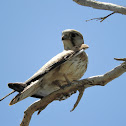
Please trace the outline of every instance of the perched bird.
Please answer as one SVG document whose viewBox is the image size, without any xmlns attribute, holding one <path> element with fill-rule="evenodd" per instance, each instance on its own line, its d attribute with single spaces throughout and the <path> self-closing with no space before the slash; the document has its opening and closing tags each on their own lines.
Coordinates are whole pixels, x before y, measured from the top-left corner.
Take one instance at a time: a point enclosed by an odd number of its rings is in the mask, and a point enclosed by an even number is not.
<svg viewBox="0 0 126 126">
<path fill-rule="evenodd" d="M 83 76 L 87 69 L 88 59 L 88 55 L 83 51 L 88 48 L 88 45 L 84 44 L 84 40 L 82 34 L 79 32 L 75 30 L 71 29 L 67 29 L 62 32 L 62 39 L 64 47 L 64 51 L 60 53 L 54 57 L 44 65 L 41 69 L 36 72 L 33 76 L 23 83 L 10 83 L 8 84 L 9 88 L 13 89 L 14 90 L 12 93 L 16 91 L 19 92 L 15 97 L 11 100 L 10 105 L 12 105 L 30 96 L 33 97 L 38 98 L 42 98 L 59 89 L 63 86 L 70 82 L 75 81 L 73 80 L 78 80 Z M 70 94 L 68 95 L 60 98 L 57 100 L 62 100 L 68 97 Z"/>
</svg>

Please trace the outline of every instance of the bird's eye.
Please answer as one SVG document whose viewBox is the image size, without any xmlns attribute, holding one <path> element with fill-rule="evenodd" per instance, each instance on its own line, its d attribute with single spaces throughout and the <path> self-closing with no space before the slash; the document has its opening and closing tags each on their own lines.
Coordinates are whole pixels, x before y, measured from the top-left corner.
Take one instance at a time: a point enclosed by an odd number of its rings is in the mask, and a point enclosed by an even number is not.
<svg viewBox="0 0 126 126">
<path fill-rule="evenodd" d="M 73 37 L 77 36 L 73 33 L 70 35 Z"/>
</svg>

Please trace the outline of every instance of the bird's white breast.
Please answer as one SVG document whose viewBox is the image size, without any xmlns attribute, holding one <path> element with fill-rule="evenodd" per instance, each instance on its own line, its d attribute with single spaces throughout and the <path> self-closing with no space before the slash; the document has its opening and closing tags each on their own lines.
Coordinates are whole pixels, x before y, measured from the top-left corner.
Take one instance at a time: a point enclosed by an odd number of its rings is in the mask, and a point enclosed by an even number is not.
<svg viewBox="0 0 126 126">
<path fill-rule="evenodd" d="M 86 71 L 87 70 L 88 58 L 87 54 L 84 52 L 82 53 L 68 61 L 67 62 L 67 63 L 61 65 L 60 70 L 59 72 L 62 73 L 66 74 L 66 75 L 70 81 L 77 80 L 81 78 Z"/>
</svg>

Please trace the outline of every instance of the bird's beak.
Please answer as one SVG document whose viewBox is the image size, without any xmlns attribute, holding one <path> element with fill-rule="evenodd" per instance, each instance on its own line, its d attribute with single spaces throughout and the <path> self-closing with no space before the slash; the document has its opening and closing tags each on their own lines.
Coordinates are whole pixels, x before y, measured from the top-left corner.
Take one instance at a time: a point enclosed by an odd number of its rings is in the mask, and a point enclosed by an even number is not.
<svg viewBox="0 0 126 126">
<path fill-rule="evenodd" d="M 82 44 L 80 48 L 81 49 L 87 50 L 85 49 L 89 48 L 89 46 L 85 44 Z"/>
</svg>

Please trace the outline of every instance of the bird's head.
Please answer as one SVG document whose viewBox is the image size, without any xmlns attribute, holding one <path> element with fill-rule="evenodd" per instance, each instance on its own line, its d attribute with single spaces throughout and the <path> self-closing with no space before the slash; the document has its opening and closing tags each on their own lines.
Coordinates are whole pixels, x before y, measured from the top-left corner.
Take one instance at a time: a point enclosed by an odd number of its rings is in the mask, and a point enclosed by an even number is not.
<svg viewBox="0 0 126 126">
<path fill-rule="evenodd" d="M 82 46 L 80 45 L 84 44 L 84 40 L 82 34 L 79 32 L 73 29 L 66 29 L 68 30 L 64 30 L 62 33 L 62 40 L 64 45 L 64 49 L 66 50 L 70 50 L 75 46 Z"/>
</svg>

